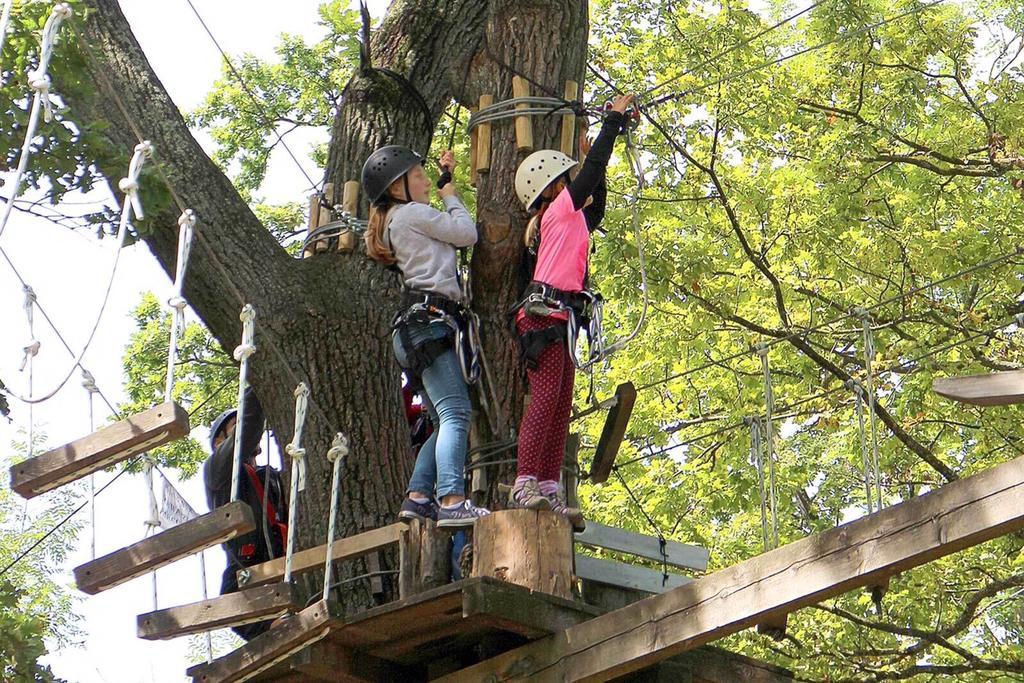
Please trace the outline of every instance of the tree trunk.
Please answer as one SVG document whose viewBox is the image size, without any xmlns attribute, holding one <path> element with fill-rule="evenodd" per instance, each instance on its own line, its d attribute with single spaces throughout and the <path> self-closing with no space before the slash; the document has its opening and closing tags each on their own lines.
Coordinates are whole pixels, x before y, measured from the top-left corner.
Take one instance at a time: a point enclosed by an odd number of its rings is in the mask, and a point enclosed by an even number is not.
<svg viewBox="0 0 1024 683">
<path fill-rule="evenodd" d="M 300 504 L 299 549 L 325 542 L 330 495 L 330 467 L 324 456 L 336 431 L 345 431 L 353 448 L 344 470 L 337 532 L 341 537 L 394 520 L 411 468 L 408 435 L 400 400 L 400 373 L 391 350 L 389 326 L 397 304 L 397 277 L 366 259 L 360 249 L 350 256 L 335 253 L 301 261 L 290 259 L 192 137 L 178 111 L 150 67 L 115 0 L 92 0 L 83 32 L 94 80 L 87 88 L 67 89 L 72 118 L 83 125 L 110 123 L 103 131 L 115 151 L 96 161 L 104 175 L 114 182 L 126 173 L 128 151 L 137 143 L 136 134 L 152 141 L 157 153 L 142 181 L 146 218 L 135 227 L 168 275 L 174 273 L 178 216 L 183 206 L 195 210 L 200 221 L 184 291 L 192 307 L 227 351 L 240 342 L 239 310 L 246 302 L 257 310 L 256 353 L 250 362 L 251 378 L 281 446 L 291 438 L 295 383 L 306 380 L 312 392 L 305 437 L 310 479 Z M 438 120 L 454 95 L 468 105 L 486 91 L 501 99 L 511 97 L 511 73 L 486 55 L 487 49 L 557 94 L 568 80 L 582 81 L 587 34 L 585 1 L 481 3 L 477 0 L 395 1 L 372 40 L 371 61 L 349 83 L 333 127 L 326 180 L 335 184 L 337 204 L 344 181 L 358 179 L 363 160 L 380 144 L 403 143 L 425 153 Z M 473 259 L 475 305 L 484 322 L 483 340 L 505 418 L 500 437 L 519 424 L 523 395 L 519 363 L 505 314 L 517 296 L 516 277 L 525 215 L 513 196 L 513 176 L 522 155 L 516 150 L 512 122 L 494 125 L 492 167 L 478 185 L 480 240 Z M 557 147 L 559 117 L 533 118 L 535 144 Z M 373 604 L 367 580 L 349 583 L 342 598 L 346 609 L 357 609 Z M 339 567 L 339 579 L 366 572 L 363 561 Z M 181 205 L 168 199 L 159 175 L 165 175 Z M 389 69 L 403 78 L 391 77 L 368 67 Z M 483 425 L 484 440 L 496 437 Z"/>
</svg>

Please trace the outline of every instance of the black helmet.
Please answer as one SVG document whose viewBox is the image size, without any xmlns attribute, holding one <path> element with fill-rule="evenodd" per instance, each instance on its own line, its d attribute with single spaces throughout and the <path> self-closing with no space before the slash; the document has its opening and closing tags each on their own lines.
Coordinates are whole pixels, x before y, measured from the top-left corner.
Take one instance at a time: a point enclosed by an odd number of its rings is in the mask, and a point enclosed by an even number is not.
<svg viewBox="0 0 1024 683">
<path fill-rule="evenodd" d="M 209 435 L 211 451 L 215 451 L 216 449 L 214 442 L 219 433 L 222 429 L 227 421 L 237 416 L 237 409 L 232 408 L 222 412 L 211 424 L 209 432 Z"/>
<path fill-rule="evenodd" d="M 377 202 L 385 193 L 390 185 L 417 165 L 424 164 L 423 158 L 413 150 L 403 146 L 390 145 L 381 148 L 372 153 L 363 166 L 361 175 L 362 185 L 368 200 L 372 204 Z"/>
</svg>

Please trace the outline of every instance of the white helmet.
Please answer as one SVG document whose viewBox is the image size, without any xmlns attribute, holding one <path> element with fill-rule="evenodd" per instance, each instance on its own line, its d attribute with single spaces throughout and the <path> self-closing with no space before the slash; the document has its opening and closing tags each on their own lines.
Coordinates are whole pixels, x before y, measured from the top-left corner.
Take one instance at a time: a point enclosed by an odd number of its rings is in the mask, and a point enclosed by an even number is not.
<svg viewBox="0 0 1024 683">
<path fill-rule="evenodd" d="M 543 191 L 555 180 L 576 166 L 577 162 L 568 156 L 556 150 L 540 150 L 530 154 L 518 167 L 515 178 L 515 189 L 518 197 L 529 211 Z"/>
</svg>

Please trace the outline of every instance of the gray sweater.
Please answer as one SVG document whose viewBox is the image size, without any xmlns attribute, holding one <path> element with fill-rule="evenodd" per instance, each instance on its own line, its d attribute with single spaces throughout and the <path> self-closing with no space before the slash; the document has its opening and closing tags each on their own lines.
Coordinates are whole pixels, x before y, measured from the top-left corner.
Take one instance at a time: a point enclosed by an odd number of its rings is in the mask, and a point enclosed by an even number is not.
<svg viewBox="0 0 1024 683">
<path fill-rule="evenodd" d="M 391 211 L 387 225 L 388 238 L 406 287 L 440 294 L 460 302 L 462 297 L 458 281 L 456 248 L 472 246 L 477 240 L 476 224 L 461 201 L 455 195 L 444 198 L 445 211 L 441 212 L 429 205 L 415 202 L 400 205 Z"/>
</svg>

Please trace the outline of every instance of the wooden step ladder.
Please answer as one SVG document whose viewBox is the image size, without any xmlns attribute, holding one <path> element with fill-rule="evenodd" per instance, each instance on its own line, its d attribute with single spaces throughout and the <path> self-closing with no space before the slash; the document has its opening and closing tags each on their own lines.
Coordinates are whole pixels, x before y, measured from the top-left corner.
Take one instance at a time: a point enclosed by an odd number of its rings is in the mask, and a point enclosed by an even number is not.
<svg viewBox="0 0 1024 683">
<path fill-rule="evenodd" d="M 290 583 L 281 582 L 273 584 L 251 588 L 188 604 L 142 614 L 137 617 L 137 633 L 139 638 L 150 640 L 164 640 L 228 627 L 232 627 L 276 618 L 302 609 L 304 605 L 296 587 Z"/>
<path fill-rule="evenodd" d="M 98 470 L 125 460 L 135 455 L 186 436 L 190 430 L 188 413 L 175 403 L 168 402 L 114 423 L 87 436 L 19 463 L 10 468 L 11 488 L 25 498 L 31 498 L 68 483 L 81 479 Z"/>
<path fill-rule="evenodd" d="M 96 594 L 210 547 L 224 542 L 236 536 L 253 531 L 256 527 L 252 510 L 244 501 L 235 501 L 172 528 L 151 536 L 127 547 L 91 561 L 74 569 L 75 578 L 78 589 L 88 594 Z"/>
</svg>

